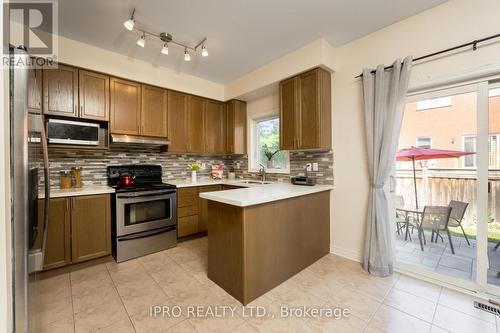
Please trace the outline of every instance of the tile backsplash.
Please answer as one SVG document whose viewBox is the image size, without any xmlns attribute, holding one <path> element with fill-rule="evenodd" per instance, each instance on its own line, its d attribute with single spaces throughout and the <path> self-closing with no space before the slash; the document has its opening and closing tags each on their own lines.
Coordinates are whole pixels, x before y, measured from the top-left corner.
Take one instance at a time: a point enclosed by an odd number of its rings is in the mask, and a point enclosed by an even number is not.
<svg viewBox="0 0 500 333">
<path fill-rule="evenodd" d="M 211 155 L 189 154 L 162 152 L 156 147 L 141 147 L 119 146 L 113 145 L 106 151 L 79 150 L 71 149 L 49 148 L 49 155 L 51 186 L 59 187 L 59 171 L 64 170 L 69 170 L 74 166 L 82 166 L 82 177 L 84 185 L 99 184 L 106 184 L 106 166 L 111 165 L 136 164 L 160 164 L 163 169 L 163 182 L 190 179 L 190 174 L 186 164 L 196 162 L 206 164 L 206 169 L 198 171 L 199 177 L 209 177 L 212 164 L 226 164 L 224 173 L 226 177 L 229 167 L 234 167 L 237 178 L 259 178 L 258 173 L 248 173 L 247 156 Z M 289 181 L 290 175 L 303 174 L 305 163 L 318 163 L 320 171 L 308 173 L 317 177 L 318 184 L 333 184 L 333 152 L 312 152 L 302 151 L 300 152 L 290 152 L 290 174 L 268 174 L 268 180 L 277 181 Z M 40 179 L 43 183 L 43 172 L 40 167 Z"/>
</svg>

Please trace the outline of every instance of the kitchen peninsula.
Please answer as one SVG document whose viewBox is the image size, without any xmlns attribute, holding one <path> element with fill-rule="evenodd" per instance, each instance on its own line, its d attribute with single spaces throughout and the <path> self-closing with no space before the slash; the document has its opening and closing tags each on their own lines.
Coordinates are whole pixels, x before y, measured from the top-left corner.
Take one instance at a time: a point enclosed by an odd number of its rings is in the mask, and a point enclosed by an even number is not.
<svg viewBox="0 0 500 333">
<path fill-rule="evenodd" d="M 208 200 L 208 277 L 245 305 L 273 288 L 316 261 L 329 252 L 330 236 L 330 190 L 334 187 L 325 185 L 307 186 L 298 186 L 282 183 L 276 183 L 252 187 L 222 191 L 201 193 L 200 197 Z"/>
</svg>

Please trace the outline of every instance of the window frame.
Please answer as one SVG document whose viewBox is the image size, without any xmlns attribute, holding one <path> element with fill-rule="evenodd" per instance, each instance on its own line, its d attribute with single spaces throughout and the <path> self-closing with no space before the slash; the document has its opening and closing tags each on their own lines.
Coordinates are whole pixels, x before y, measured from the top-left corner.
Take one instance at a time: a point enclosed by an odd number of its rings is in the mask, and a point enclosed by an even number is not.
<svg viewBox="0 0 500 333">
<path fill-rule="evenodd" d="M 474 139 L 474 151 L 478 152 L 477 151 L 477 136 L 475 135 L 463 135 L 462 138 L 462 151 L 466 152 L 465 147 L 465 143 L 466 139 L 470 139 L 470 138 Z M 469 156 L 473 157 L 473 166 L 467 166 L 465 165 L 467 156 L 464 156 L 462 160 L 462 167 L 465 169 L 477 169 L 477 157 L 476 159 L 477 154 L 474 154 Z"/>
<path fill-rule="evenodd" d="M 419 101 L 416 102 L 416 110 L 417 112 L 422 111 L 453 106 L 453 103 L 452 96 L 442 96 L 440 97 L 436 97 L 423 100 Z M 419 107 L 418 103 L 433 101 L 438 101 L 436 100 L 445 101 L 441 103 L 434 103 L 436 104 L 429 103 L 429 105 L 423 106 L 422 105 Z"/>
<path fill-rule="evenodd" d="M 281 122 L 279 114 L 274 113 L 262 113 L 253 115 L 248 117 L 248 125 L 249 129 L 248 131 L 249 135 L 248 140 L 248 173 L 256 173 L 260 172 L 260 167 L 255 167 L 254 165 L 256 157 L 256 139 L 257 125 L 259 122 L 278 118 L 281 127 Z M 283 150 L 286 155 L 286 165 L 284 169 L 271 169 L 265 168 L 266 173 L 273 174 L 290 174 L 290 156 L 289 151 Z"/>
<path fill-rule="evenodd" d="M 424 148 L 420 146 L 419 145 L 418 143 L 419 139 L 429 139 L 430 142 L 429 149 L 432 149 L 432 144 L 433 142 L 432 137 L 428 136 L 418 136 L 417 138 L 416 136 L 415 146 L 418 148 Z"/>
</svg>

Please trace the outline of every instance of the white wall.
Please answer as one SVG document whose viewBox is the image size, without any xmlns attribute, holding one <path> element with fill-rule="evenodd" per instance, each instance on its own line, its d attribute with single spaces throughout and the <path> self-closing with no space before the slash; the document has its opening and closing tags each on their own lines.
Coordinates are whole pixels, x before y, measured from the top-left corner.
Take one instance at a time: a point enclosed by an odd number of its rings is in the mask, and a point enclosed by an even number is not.
<svg viewBox="0 0 500 333">
<path fill-rule="evenodd" d="M 122 55 L 60 36 L 58 39 L 58 61 L 68 64 L 94 70 L 145 83 L 219 100 L 224 100 L 224 85 L 172 70 L 165 67 L 156 66 L 147 62 Z"/>
<path fill-rule="evenodd" d="M 362 102 L 362 88 L 360 79 L 354 79 L 364 67 L 373 67 L 380 63 L 389 64 L 396 59 L 411 55 L 415 57 L 500 32 L 498 13 L 500 13 L 500 0 L 452 0 L 446 3 L 383 29 L 336 49 L 335 53 L 333 83 L 333 140 L 335 187 L 333 192 L 332 223 L 332 233 L 333 251 L 359 260 L 363 251 L 366 210 L 369 181 L 367 170 Z M 500 42 L 487 47 L 481 47 L 477 52 L 466 52 L 414 66 L 411 79 L 410 87 L 437 79 L 447 77 L 493 64 L 500 64 Z"/>
</svg>

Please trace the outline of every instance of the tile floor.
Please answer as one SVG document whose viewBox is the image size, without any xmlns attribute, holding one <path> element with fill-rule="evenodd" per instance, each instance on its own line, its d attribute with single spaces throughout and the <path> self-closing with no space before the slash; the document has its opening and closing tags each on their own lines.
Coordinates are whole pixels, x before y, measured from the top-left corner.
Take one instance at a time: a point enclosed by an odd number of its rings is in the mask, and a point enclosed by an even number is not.
<svg viewBox="0 0 500 333">
<path fill-rule="evenodd" d="M 396 257 L 398 261 L 422 267 L 429 270 L 450 276 L 471 281 L 475 280 L 477 271 L 476 266 L 476 240 L 470 240 L 470 245 L 466 242 L 465 238 L 452 236 L 452 241 L 454 246 L 455 254 L 452 254 L 446 235 L 443 242 L 440 238 L 437 243 L 430 243 L 430 233 L 426 233 L 427 244 L 424 245 L 424 250 L 422 252 L 416 231 L 411 234 L 411 238 L 405 239 L 404 232 L 400 235 L 396 234 Z M 500 249 L 494 250 L 496 243 L 488 242 L 488 258 L 489 262 L 488 279 L 488 283 L 493 285 L 500 286 Z"/>
<path fill-rule="evenodd" d="M 40 282 L 41 304 L 31 306 L 36 307 L 39 321 L 43 326 L 37 332 L 121 332 L 350 332 L 495 332 L 500 322 L 494 315 L 474 309 L 471 297 L 422 281 L 398 274 L 388 278 L 378 278 L 366 274 L 358 264 L 333 255 L 328 255 L 244 308 L 227 293 L 208 279 L 206 275 L 207 237 L 180 243 L 176 248 L 119 264 L 109 260 L 93 262 L 71 268 L 48 272 Z M 221 305 L 237 307 L 234 316 L 198 318 L 189 315 L 184 311 L 180 317 L 157 316 L 152 318 L 149 314 L 151 305 L 174 306 L 198 306 Z M 313 318 L 283 318 L 279 316 L 281 306 L 321 308 L 334 307 L 349 309 L 352 314 L 341 319 L 321 317 Z M 267 315 L 263 317 L 249 315 L 250 306 L 263 307 Z"/>
</svg>

